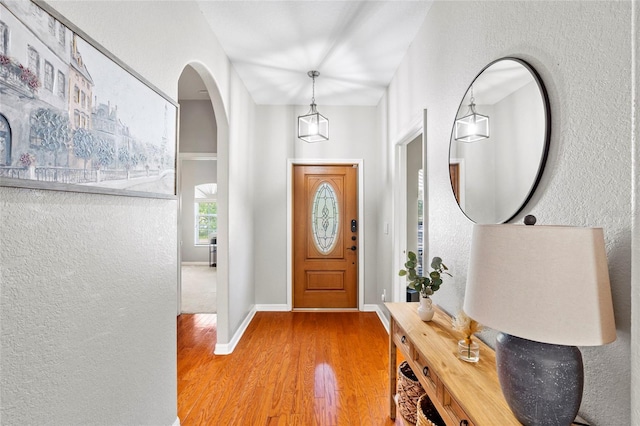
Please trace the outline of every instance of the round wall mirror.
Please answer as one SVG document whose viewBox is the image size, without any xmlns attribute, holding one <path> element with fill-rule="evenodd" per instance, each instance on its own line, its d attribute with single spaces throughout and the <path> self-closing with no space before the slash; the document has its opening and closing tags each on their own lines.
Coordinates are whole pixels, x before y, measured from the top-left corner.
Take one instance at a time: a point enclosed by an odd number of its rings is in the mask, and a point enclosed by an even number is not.
<svg viewBox="0 0 640 426">
<path fill-rule="evenodd" d="M 449 159 L 451 184 L 455 198 L 464 214 L 472 221 L 483 224 L 505 223 L 518 214 L 530 199 L 540 179 L 547 155 L 550 136 L 550 115 L 548 97 L 543 84 L 535 70 L 523 60 L 512 58 L 504 58 L 492 62 L 481 71 L 470 85 L 462 100 L 455 119 L 451 135 Z"/>
</svg>

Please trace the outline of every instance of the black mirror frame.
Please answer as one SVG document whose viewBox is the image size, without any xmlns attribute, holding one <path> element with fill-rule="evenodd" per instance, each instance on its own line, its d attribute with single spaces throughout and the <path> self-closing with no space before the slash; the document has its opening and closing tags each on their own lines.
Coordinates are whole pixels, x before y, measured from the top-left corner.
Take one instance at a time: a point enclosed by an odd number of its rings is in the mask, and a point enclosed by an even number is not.
<svg viewBox="0 0 640 426">
<path fill-rule="evenodd" d="M 502 57 L 491 62 L 483 68 L 474 78 L 464 93 L 456 113 L 456 117 L 469 90 L 481 74 L 490 67 L 498 62 L 505 60 L 509 60 L 517 62 L 526 68 L 533 77 L 541 94 L 543 102 L 545 122 L 544 141 L 543 151 L 540 159 L 536 176 L 526 196 L 514 213 L 501 223 L 507 223 L 517 216 L 524 208 L 532 198 L 540 181 L 547 161 L 550 144 L 551 134 L 551 114 L 549 98 L 546 88 L 539 74 L 529 63 L 522 59 L 515 57 L 508 56 Z M 451 186 L 451 193 L 462 213 L 473 223 L 478 223 L 468 216 L 466 212 L 461 207 L 459 202 L 455 199 L 455 195 L 451 173 L 449 171 L 449 178 Z M 455 122 L 456 118 L 454 118 L 449 143 L 449 165 L 451 160 L 451 145 L 454 136 Z"/>
</svg>

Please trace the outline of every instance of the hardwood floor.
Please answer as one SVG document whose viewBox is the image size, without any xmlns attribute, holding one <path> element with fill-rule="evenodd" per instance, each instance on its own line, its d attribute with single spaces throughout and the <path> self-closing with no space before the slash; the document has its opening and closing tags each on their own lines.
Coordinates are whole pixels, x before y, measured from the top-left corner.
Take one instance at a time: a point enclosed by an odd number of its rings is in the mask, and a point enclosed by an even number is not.
<svg viewBox="0 0 640 426">
<path fill-rule="evenodd" d="M 392 421 L 388 415 L 388 335 L 375 313 L 366 312 L 325 313 L 315 312 L 258 312 L 232 355 L 218 356 L 213 354 L 216 338 L 215 315 L 205 314 L 182 315 L 178 317 L 178 413 L 182 426 L 203 425 L 299 425 L 303 426 L 360 425 L 402 425 L 401 420 Z"/>
</svg>

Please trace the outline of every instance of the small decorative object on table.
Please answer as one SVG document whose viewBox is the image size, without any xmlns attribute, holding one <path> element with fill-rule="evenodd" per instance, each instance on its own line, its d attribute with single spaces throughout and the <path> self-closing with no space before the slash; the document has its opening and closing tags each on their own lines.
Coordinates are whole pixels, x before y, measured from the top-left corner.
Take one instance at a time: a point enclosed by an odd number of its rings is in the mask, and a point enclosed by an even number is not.
<svg viewBox="0 0 640 426">
<path fill-rule="evenodd" d="M 479 347 L 478 343 L 473 341 L 472 338 L 475 333 L 482 331 L 482 327 L 479 323 L 468 316 L 464 311 L 460 311 L 458 315 L 452 319 L 452 323 L 453 329 L 464 334 L 464 339 L 458 341 L 458 357 L 463 360 L 469 362 L 479 362 Z"/>
<path fill-rule="evenodd" d="M 431 264 L 432 272 L 426 277 L 418 274 L 416 270 L 418 263 L 416 254 L 410 250 L 408 253 L 408 259 L 404 266 L 406 268 L 399 271 L 399 276 L 406 276 L 409 283 L 408 287 L 417 290 L 420 294 L 420 305 L 418 308 L 418 314 L 423 321 L 430 321 L 433 317 L 435 312 L 433 308 L 430 296 L 434 294 L 440 287 L 443 282 L 441 277 L 442 273 L 451 276 L 451 274 L 447 272 L 448 268 L 442 262 L 441 257 L 433 257 Z"/>
</svg>

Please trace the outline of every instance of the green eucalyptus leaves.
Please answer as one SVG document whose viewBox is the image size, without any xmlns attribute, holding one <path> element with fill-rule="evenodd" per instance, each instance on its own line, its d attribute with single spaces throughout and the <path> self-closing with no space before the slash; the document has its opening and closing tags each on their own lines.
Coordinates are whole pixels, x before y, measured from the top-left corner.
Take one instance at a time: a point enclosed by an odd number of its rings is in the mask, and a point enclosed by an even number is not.
<svg viewBox="0 0 640 426">
<path fill-rule="evenodd" d="M 408 286 L 420 292 L 423 297 L 427 297 L 431 295 L 439 289 L 443 282 L 441 277 L 442 273 L 451 276 L 451 274 L 447 272 L 448 268 L 442 263 L 442 259 L 439 257 L 434 257 L 431 263 L 431 267 L 433 270 L 428 277 L 418 275 L 416 269 L 418 265 L 417 257 L 415 253 L 409 250 L 408 255 L 408 260 L 404 265 L 406 269 L 401 269 L 399 272 L 399 276 L 407 276 Z"/>
</svg>

